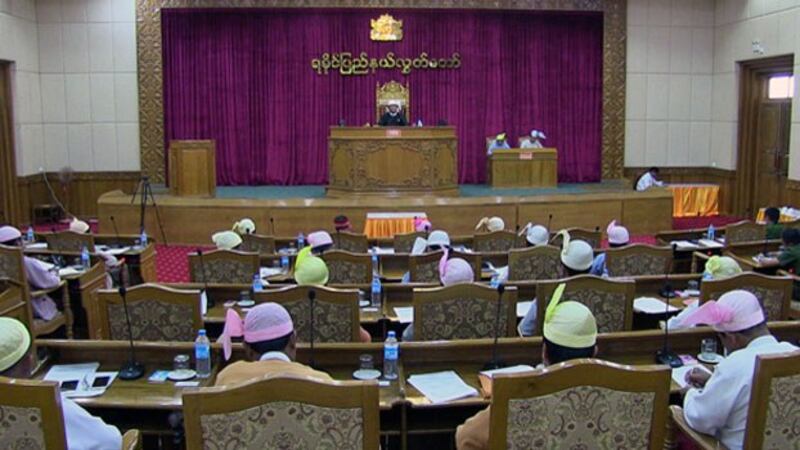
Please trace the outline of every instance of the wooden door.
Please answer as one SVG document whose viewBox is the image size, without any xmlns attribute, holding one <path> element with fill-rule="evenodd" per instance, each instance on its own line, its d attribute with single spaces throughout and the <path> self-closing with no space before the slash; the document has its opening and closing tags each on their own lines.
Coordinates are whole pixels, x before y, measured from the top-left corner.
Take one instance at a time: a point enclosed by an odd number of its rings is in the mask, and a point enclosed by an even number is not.
<svg viewBox="0 0 800 450">
<path fill-rule="evenodd" d="M 11 77 L 10 63 L 0 60 L 0 224 L 18 224 L 20 218 L 18 208 L 17 181 L 13 139 L 12 103 L 11 92 Z"/>
<path fill-rule="evenodd" d="M 756 207 L 778 206 L 783 204 L 783 186 L 788 174 L 788 165 L 791 112 L 791 101 L 763 101 L 759 107 L 756 138 L 757 142 L 756 177 L 754 185 L 755 190 L 754 201 Z"/>
</svg>

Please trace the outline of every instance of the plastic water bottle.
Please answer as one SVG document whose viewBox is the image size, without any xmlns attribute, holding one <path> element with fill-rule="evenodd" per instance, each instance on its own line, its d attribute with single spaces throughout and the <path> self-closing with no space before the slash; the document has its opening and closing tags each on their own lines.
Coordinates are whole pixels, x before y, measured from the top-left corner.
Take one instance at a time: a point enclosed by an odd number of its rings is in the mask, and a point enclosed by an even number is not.
<svg viewBox="0 0 800 450">
<path fill-rule="evenodd" d="M 146 247 L 148 244 L 148 237 L 146 232 L 147 231 L 143 229 L 140 236 L 140 244 L 142 248 Z"/>
<path fill-rule="evenodd" d="M 490 287 L 493 289 L 497 289 L 500 283 L 500 277 L 498 273 L 494 272 L 492 275 L 490 283 Z"/>
<path fill-rule="evenodd" d="M 379 262 L 377 253 L 378 252 L 373 249 L 371 252 L 372 271 L 373 277 L 373 278 L 381 276 L 379 274 Z"/>
<path fill-rule="evenodd" d="M 381 290 L 382 288 L 380 278 L 374 275 L 371 285 L 371 306 L 376 308 L 380 308 L 381 304 Z"/>
<path fill-rule="evenodd" d="M 83 246 L 81 250 L 80 256 L 80 260 L 81 266 L 84 270 L 88 270 L 89 269 L 91 264 L 89 252 L 86 246 Z"/>
<path fill-rule="evenodd" d="M 712 225 L 714 224 L 709 224 L 709 226 L 707 232 L 707 239 L 712 241 L 715 240 L 715 227 Z"/>
<path fill-rule="evenodd" d="M 206 329 L 200 329 L 195 343 L 196 375 L 199 378 L 206 378 L 210 376 L 211 369 L 210 350 L 210 342 L 206 334 Z"/>
<path fill-rule="evenodd" d="M 253 281 L 252 288 L 254 293 L 258 292 L 262 292 L 264 287 L 263 282 L 259 273 L 256 273 L 253 277 Z"/>
<path fill-rule="evenodd" d="M 399 348 L 398 342 L 394 331 L 389 331 L 388 336 L 384 344 L 383 373 L 383 378 L 387 380 L 394 380 L 398 378 L 398 370 Z"/>
<path fill-rule="evenodd" d="M 303 233 L 301 232 L 300 232 L 297 237 L 297 249 L 299 250 L 305 247 L 305 237 Z"/>
<path fill-rule="evenodd" d="M 34 242 L 35 240 L 35 236 L 33 228 L 30 226 L 29 226 L 26 233 L 26 239 L 29 244 Z"/>
<path fill-rule="evenodd" d="M 286 255 L 281 255 L 280 260 L 280 264 L 283 271 L 283 272 L 288 273 L 289 267 L 289 257 Z"/>
</svg>

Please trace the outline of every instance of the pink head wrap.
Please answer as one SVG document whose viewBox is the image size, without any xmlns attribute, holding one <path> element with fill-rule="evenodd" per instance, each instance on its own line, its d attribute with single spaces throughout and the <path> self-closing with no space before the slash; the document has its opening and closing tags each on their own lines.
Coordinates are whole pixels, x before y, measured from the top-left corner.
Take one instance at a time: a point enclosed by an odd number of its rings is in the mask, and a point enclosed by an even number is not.
<svg viewBox="0 0 800 450">
<path fill-rule="evenodd" d="M 474 272 L 472 267 L 466 260 L 459 258 L 448 259 L 449 251 L 445 249 L 444 254 L 440 260 L 439 266 L 440 280 L 444 286 L 448 286 L 460 283 L 468 283 L 474 281 Z"/>
<path fill-rule="evenodd" d="M 223 332 L 217 341 L 223 344 L 224 355 L 226 360 L 230 358 L 232 349 L 232 337 L 243 337 L 245 342 L 252 343 L 273 340 L 290 334 L 293 330 L 293 323 L 291 317 L 284 307 L 276 303 L 263 303 L 252 308 L 243 321 L 234 308 L 229 308 L 226 313 L 226 318 Z"/>
<path fill-rule="evenodd" d="M 630 237 L 627 228 L 617 225 L 616 219 L 608 224 L 607 231 L 608 240 L 610 244 L 619 245 L 624 245 L 629 243 Z"/>
<path fill-rule="evenodd" d="M 324 231 L 319 231 L 308 234 L 308 242 L 311 247 L 314 248 L 325 245 L 332 245 L 333 241 L 331 236 L 328 232 Z"/>
<path fill-rule="evenodd" d="M 21 237 L 21 232 L 17 229 L 11 226 L 4 226 L 0 228 L 0 243 L 11 241 L 17 239 Z"/>
<path fill-rule="evenodd" d="M 419 217 L 415 217 L 414 222 L 415 232 L 422 232 L 429 231 L 432 227 L 431 222 L 427 218 Z"/>
<path fill-rule="evenodd" d="M 717 332 L 737 332 L 751 328 L 764 322 L 765 318 L 763 310 L 757 298 L 750 292 L 743 290 L 733 290 L 721 296 L 719 300 L 706 302 L 683 320 L 683 324 L 688 326 L 700 324 L 710 325 Z"/>
</svg>

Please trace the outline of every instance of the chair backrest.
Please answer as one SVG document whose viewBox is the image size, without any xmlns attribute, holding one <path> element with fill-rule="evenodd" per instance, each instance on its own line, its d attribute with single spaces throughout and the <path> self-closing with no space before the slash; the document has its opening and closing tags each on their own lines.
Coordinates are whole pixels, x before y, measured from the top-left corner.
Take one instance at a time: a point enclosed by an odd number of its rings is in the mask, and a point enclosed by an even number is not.
<svg viewBox="0 0 800 450">
<path fill-rule="evenodd" d="M 426 283 L 440 283 L 439 263 L 443 255 L 443 251 L 437 251 L 435 252 L 427 253 L 420 255 L 414 255 L 409 257 L 409 273 L 411 282 Z"/>
<path fill-rule="evenodd" d="M 91 252 L 93 252 L 95 247 L 94 236 L 90 234 L 78 233 L 67 230 L 45 235 L 46 241 L 50 250 L 57 251 L 80 252 L 84 246 Z"/>
<path fill-rule="evenodd" d="M 98 307 L 98 292 L 102 289 L 109 288 L 107 281 L 110 274 L 107 275 L 107 270 L 104 262 L 100 260 L 81 276 L 79 287 L 81 300 L 86 314 L 88 333 L 90 339 L 100 339 L 101 334 L 100 315 Z M 124 265 L 119 267 L 118 275 L 124 280 L 128 268 Z M 124 285 L 124 283 L 119 284 Z"/>
<path fill-rule="evenodd" d="M 561 250 L 555 246 L 545 246 L 531 247 L 523 249 L 512 249 L 508 255 L 508 281 L 539 280 L 548 280 L 559 279 L 565 275 L 564 268 L 560 258 Z"/>
<path fill-rule="evenodd" d="M 748 414 L 743 448 L 754 450 L 769 449 L 784 449 L 797 448 L 797 444 L 800 440 L 800 429 L 797 425 L 800 405 L 800 351 L 787 353 L 757 356 Z"/>
<path fill-rule="evenodd" d="M 580 275 L 562 280 L 546 281 L 537 284 L 536 291 L 538 312 L 537 317 L 537 332 L 541 335 L 544 313 L 553 293 L 559 284 L 566 283 L 565 291 L 562 301 L 576 301 L 588 307 L 595 317 L 599 333 L 626 331 L 632 330 L 633 312 L 633 303 L 636 285 L 633 280 L 615 280 L 589 275 Z"/>
<path fill-rule="evenodd" d="M 18 247 L 13 247 L 0 245 L 0 280 L 9 280 L 21 286 L 27 286 L 27 280 L 24 268 L 24 262 L 22 249 Z"/>
<path fill-rule="evenodd" d="M 660 247 L 641 244 L 634 244 L 627 246 L 607 249 L 605 262 L 609 275 L 613 277 L 622 277 L 652 275 L 662 275 L 671 271 L 673 252 L 671 247 Z"/>
<path fill-rule="evenodd" d="M 393 237 L 393 246 L 395 253 L 409 253 L 412 251 L 413 245 L 417 238 L 426 238 L 426 232 L 411 232 L 413 233 L 399 234 L 395 234 Z"/>
<path fill-rule="evenodd" d="M 183 406 L 187 448 L 306 449 L 324 448 L 373 450 L 379 448 L 379 389 L 376 381 L 323 381 L 284 375 L 266 377 L 243 384 L 208 388 L 183 392 Z"/>
<path fill-rule="evenodd" d="M 284 306 L 292 318 L 298 342 L 310 342 L 310 328 L 311 306 L 308 294 L 311 289 L 315 290 L 314 313 L 314 342 L 358 342 L 360 327 L 359 296 L 358 289 L 336 289 L 319 286 L 290 286 L 279 289 L 271 289 L 256 293 L 255 298 L 256 302 L 275 302 Z"/>
<path fill-rule="evenodd" d="M 336 249 L 353 253 L 367 253 L 369 249 L 368 238 L 363 234 L 357 234 L 345 231 L 341 231 L 334 234 L 333 238 Z"/>
<path fill-rule="evenodd" d="M 57 384 L 51 382 L 11 379 L 0 376 L 0 448 L 9 449 L 21 449 L 62 450 L 66 449 L 66 437 L 60 396 Z"/>
<path fill-rule="evenodd" d="M 275 253 L 275 238 L 271 236 L 252 234 L 246 234 L 242 236 L 242 243 L 239 247 L 240 251 L 257 253 L 260 255 L 269 255 Z"/>
<path fill-rule="evenodd" d="M 602 240 L 602 233 L 599 229 L 593 230 L 583 228 L 573 227 L 565 229 L 569 232 L 571 240 L 583 240 L 590 244 L 592 248 L 596 249 L 601 248 Z M 562 246 L 562 238 L 560 234 L 556 234 L 551 239 L 551 245 L 561 248 Z"/>
<path fill-rule="evenodd" d="M 468 252 L 464 252 L 453 249 L 455 250 L 450 250 L 449 259 L 458 258 L 464 259 L 466 261 L 472 266 L 475 277 L 475 281 L 481 281 L 482 271 L 482 258 L 480 253 Z"/>
<path fill-rule="evenodd" d="M 624 366 L 593 359 L 583 359 L 565 362 L 536 372 L 500 375 L 493 378 L 489 434 L 489 448 L 493 450 L 502 449 L 598 448 L 663 449 L 671 379 L 669 370 L 663 366 Z"/>
<path fill-rule="evenodd" d="M 151 341 L 166 342 L 177 341 L 192 342 L 197 336 L 197 332 L 204 327 L 200 302 L 200 290 L 180 290 L 154 284 L 145 284 L 127 289 L 126 299 L 131 325 L 133 339 L 139 341 Z M 100 290 L 97 294 L 97 305 L 100 339 L 109 340 L 128 340 L 129 336 L 124 306 L 118 290 Z"/>
<path fill-rule="evenodd" d="M 497 316 L 498 302 L 498 291 L 485 285 L 474 283 L 465 283 L 437 288 L 414 289 L 413 294 L 414 318 L 414 338 L 421 341 L 431 340 L 473 339 L 494 337 L 495 325 L 497 321 L 499 337 L 513 336 L 516 323 L 517 288 L 513 287 L 506 287 L 500 307 L 499 321 Z"/>
<path fill-rule="evenodd" d="M 766 234 L 766 226 L 746 220 L 725 226 L 725 241 L 726 245 L 744 242 L 764 241 Z"/>
<path fill-rule="evenodd" d="M 476 252 L 481 252 L 485 253 L 490 252 L 506 252 L 518 246 L 519 239 L 515 232 L 504 230 L 492 232 L 475 234 L 473 237 L 473 250 Z"/>
<path fill-rule="evenodd" d="M 706 280 L 701 283 L 700 303 L 710 300 L 715 300 L 727 292 L 738 289 L 749 291 L 757 297 L 763 308 L 768 321 L 788 320 L 791 312 L 791 303 L 793 283 L 791 277 L 775 277 L 750 272 L 746 272 L 732 277 L 718 280 Z"/>
<path fill-rule="evenodd" d="M 190 253 L 189 258 L 191 282 L 202 282 L 224 284 L 252 284 L 254 274 L 259 273 L 259 255 L 255 253 L 248 253 L 230 250 L 215 250 L 203 253 L 202 258 L 194 252 Z"/>
<path fill-rule="evenodd" d="M 339 251 L 336 250 L 324 252 L 322 256 L 328 266 L 329 274 L 328 284 L 367 284 L 371 282 L 372 278 L 372 270 L 371 255 L 364 253 L 358 254 L 345 251 Z"/>
</svg>

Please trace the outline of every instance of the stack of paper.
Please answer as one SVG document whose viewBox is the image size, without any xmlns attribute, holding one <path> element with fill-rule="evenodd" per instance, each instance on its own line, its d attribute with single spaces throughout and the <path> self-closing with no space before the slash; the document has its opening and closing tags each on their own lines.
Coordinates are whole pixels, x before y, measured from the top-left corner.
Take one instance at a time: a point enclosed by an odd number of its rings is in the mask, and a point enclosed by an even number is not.
<svg viewBox="0 0 800 450">
<path fill-rule="evenodd" d="M 502 374 L 510 374 L 528 372 L 535 370 L 532 366 L 526 365 L 518 365 L 499 369 L 483 371 L 479 372 L 479 380 L 481 384 L 481 387 L 486 397 L 490 397 L 492 393 L 492 380 L 495 375 Z"/>
<path fill-rule="evenodd" d="M 703 247 L 710 248 L 720 248 L 724 246 L 721 242 L 713 240 L 705 239 L 701 239 L 698 241 Z"/>
<path fill-rule="evenodd" d="M 413 375 L 408 378 L 408 382 L 425 396 L 430 402 L 436 404 L 479 395 L 478 391 L 474 388 L 468 385 L 453 371 L 444 371 L 426 374 Z"/>
<path fill-rule="evenodd" d="M 666 312 L 674 312 L 679 310 L 679 309 L 659 299 L 647 297 L 641 297 L 634 300 L 634 311 L 647 314 L 662 314 Z"/>
<path fill-rule="evenodd" d="M 699 245 L 694 243 L 687 240 L 675 240 L 677 241 L 673 241 L 670 243 L 674 245 L 678 248 L 676 249 L 682 250 L 695 249 L 699 248 Z"/>
<path fill-rule="evenodd" d="M 396 314 L 400 323 L 412 323 L 414 316 L 414 310 L 413 306 L 409 307 L 394 307 L 395 314 Z"/>
</svg>

